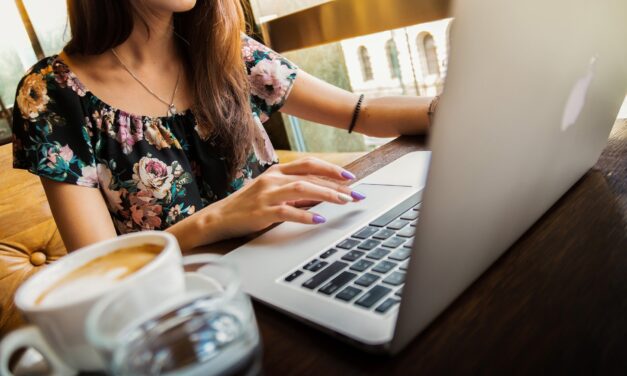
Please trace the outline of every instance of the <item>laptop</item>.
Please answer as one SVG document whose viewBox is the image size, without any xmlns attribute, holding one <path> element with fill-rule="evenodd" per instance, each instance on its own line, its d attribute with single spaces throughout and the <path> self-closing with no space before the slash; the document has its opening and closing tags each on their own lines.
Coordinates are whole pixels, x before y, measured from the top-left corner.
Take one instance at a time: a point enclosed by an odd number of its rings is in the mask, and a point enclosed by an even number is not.
<svg viewBox="0 0 627 376">
<path fill-rule="evenodd" d="M 257 300 L 366 349 L 394 353 L 404 347 L 476 279 L 594 164 L 604 147 L 627 88 L 627 50 L 625 46 L 627 3 L 623 0 L 565 0 L 541 1 L 462 0 L 454 2 L 448 75 L 429 139 L 430 152 L 409 153 L 352 185 L 368 199 L 343 206 L 323 203 L 314 209 L 329 220 L 319 227 L 285 222 L 223 257 L 239 267 L 244 290 Z"/>
</svg>

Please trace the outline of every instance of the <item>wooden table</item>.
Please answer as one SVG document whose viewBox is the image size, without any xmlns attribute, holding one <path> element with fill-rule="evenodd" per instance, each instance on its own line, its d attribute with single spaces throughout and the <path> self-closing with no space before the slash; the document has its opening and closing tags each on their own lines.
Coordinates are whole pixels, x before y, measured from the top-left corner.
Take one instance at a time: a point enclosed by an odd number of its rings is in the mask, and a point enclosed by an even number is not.
<svg viewBox="0 0 627 376">
<path fill-rule="evenodd" d="M 627 121 L 621 120 L 615 125 L 607 147 L 596 165 L 577 183 L 501 257 L 442 314 L 400 354 L 394 357 L 367 354 L 260 304 L 254 304 L 264 344 L 264 370 L 266 375 L 430 374 L 554 374 L 627 374 Z M 424 150 L 424 138 L 402 137 L 359 159 L 347 167 L 361 178 L 410 151 Z M 241 239 L 203 248 L 202 252 L 226 252 L 241 244 Z"/>
</svg>

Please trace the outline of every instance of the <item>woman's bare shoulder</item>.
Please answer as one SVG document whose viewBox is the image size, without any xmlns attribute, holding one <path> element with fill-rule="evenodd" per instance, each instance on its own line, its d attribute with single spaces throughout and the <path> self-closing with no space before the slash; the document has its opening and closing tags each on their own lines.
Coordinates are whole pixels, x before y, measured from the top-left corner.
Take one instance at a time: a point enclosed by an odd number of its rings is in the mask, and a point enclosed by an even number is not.
<svg viewBox="0 0 627 376">
<path fill-rule="evenodd" d="M 108 82 L 115 72 L 116 70 L 116 66 L 106 54 L 94 55 L 84 55 L 74 54 L 70 55 L 62 51 L 58 56 L 59 59 L 65 63 L 68 67 L 80 80 L 86 87 L 91 88 L 100 86 Z"/>
</svg>

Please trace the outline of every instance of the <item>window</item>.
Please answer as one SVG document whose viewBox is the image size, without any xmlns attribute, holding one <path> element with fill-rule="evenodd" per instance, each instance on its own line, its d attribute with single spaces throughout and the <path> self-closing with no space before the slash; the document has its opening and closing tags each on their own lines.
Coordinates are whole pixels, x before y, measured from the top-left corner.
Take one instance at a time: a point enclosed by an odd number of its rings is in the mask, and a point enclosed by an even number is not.
<svg viewBox="0 0 627 376">
<path fill-rule="evenodd" d="M 350 91 L 372 97 L 404 95 L 423 95 L 430 96 L 438 94 L 443 87 L 446 73 L 446 63 L 448 52 L 448 26 L 452 19 L 444 19 L 343 39 L 339 41 L 280 52 L 299 66 L 303 70 L 323 80 Z M 291 149 L 314 152 L 351 152 L 369 150 L 390 140 L 389 139 L 364 136 L 357 133 L 348 134 L 344 131 L 327 127 L 322 127 L 315 123 L 282 114 Z M 423 52 L 422 37 L 429 33 L 438 45 L 439 75 L 425 75 L 421 72 L 426 69 Z M 304 5 L 308 1 L 320 0 L 257 0 L 260 4 L 269 9 L 273 3 L 287 3 L 291 1 Z M 378 0 L 387 4 L 393 0 Z M 360 0 L 355 0 L 357 5 Z"/>
<path fill-rule="evenodd" d="M 0 98 L 7 107 L 13 104 L 16 87 L 26 69 L 33 65 L 37 60 L 32 48 L 26 31 L 23 26 L 18 9 L 13 1 L 0 1 L 0 14 L 2 14 L 2 22 L 0 25 Z"/>
<path fill-rule="evenodd" d="M 391 78 L 396 79 L 400 78 L 400 66 L 397 47 L 393 39 L 391 39 L 386 42 L 385 48 L 386 46 L 386 52 L 390 74 Z"/>
<path fill-rule="evenodd" d="M 66 0 L 17 0 L 15 1 L 0 1 L 0 13 L 2 20 L 0 27 L 0 106 L 9 107 L 7 112 L 0 111 L 0 145 L 10 140 L 10 108 L 13 104 L 15 97 L 16 86 L 26 70 L 38 60 L 32 43 L 27 32 L 31 27 L 45 55 L 50 55 L 58 53 L 69 37 L 69 29 L 67 25 Z"/>
<path fill-rule="evenodd" d="M 38 39 L 45 55 L 47 56 L 59 53 L 70 38 L 70 31 L 67 13 L 67 7 L 66 0 L 46 0 L 45 4 L 39 0 L 22 0 L 27 11 Z"/>
<path fill-rule="evenodd" d="M 363 81 L 368 81 L 373 80 L 373 73 L 369 54 L 367 48 L 364 46 L 360 46 L 358 50 L 359 57 L 361 66 L 362 72 Z"/>
<path fill-rule="evenodd" d="M 271 19 L 279 17 L 311 7 L 325 3 L 334 0 L 251 0 L 250 3 L 254 14 L 258 21 Z"/>
<path fill-rule="evenodd" d="M 424 33 L 426 34 L 419 35 L 417 43 L 419 52 L 421 50 L 422 60 L 423 73 L 425 76 L 430 75 L 440 75 L 440 71 L 439 66 L 437 50 L 435 44 L 433 36 L 429 33 Z"/>
</svg>

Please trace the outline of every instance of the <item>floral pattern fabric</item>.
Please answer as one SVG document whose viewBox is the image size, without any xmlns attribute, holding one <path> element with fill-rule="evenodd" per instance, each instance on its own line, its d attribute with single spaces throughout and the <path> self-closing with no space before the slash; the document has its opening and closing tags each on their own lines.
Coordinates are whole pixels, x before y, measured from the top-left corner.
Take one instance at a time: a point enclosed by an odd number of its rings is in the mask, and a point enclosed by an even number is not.
<svg viewBox="0 0 627 376">
<path fill-rule="evenodd" d="M 193 112 L 189 110 L 167 117 L 153 117 L 130 114 L 104 103 L 84 86 L 78 78 L 58 56 L 45 58 L 33 66 L 18 85 L 14 109 L 13 138 L 14 168 L 26 169 L 40 176 L 57 181 L 100 189 L 118 232 L 123 233 L 153 229 L 164 229 L 240 188 L 247 182 L 278 161 L 272 145 L 262 124 L 283 105 L 290 91 L 297 73 L 296 66 L 270 49 L 248 37 L 242 35 L 242 55 L 250 83 L 250 102 L 252 115 L 257 128 L 251 155 L 232 181 L 226 182 L 226 166 L 223 157 L 217 153 L 214 142 L 197 126 Z"/>
</svg>

